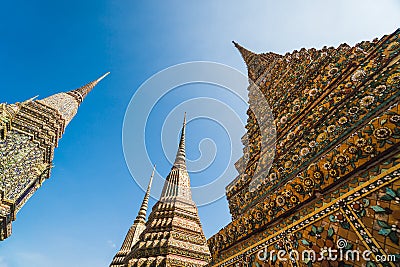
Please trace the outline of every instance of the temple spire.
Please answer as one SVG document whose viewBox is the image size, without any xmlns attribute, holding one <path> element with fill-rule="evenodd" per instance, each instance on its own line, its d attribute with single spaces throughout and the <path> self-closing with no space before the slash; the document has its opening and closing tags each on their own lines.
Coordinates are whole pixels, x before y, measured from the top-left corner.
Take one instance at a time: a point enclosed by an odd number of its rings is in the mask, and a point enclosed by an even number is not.
<svg viewBox="0 0 400 267">
<path fill-rule="evenodd" d="M 54 151 L 68 124 L 77 113 L 79 106 L 83 99 L 97 83 L 109 73 L 76 90 L 54 94 L 43 99 L 32 98 L 20 103 L 10 104 L 0 104 L 0 154 L 5 156 L 0 157 L 0 224 L 0 240 L 7 238 L 11 233 L 11 225 L 17 213 L 42 184 L 46 179 L 50 178 L 50 171 L 53 166 Z"/>
<path fill-rule="evenodd" d="M 135 222 L 139 222 L 140 221 L 145 222 L 146 218 L 147 211 L 151 188 L 154 175 L 156 167 L 156 165 L 154 165 L 153 169 L 148 185 L 145 195 L 143 200 L 139 211 L 137 216 L 135 220 Z"/>
<path fill-rule="evenodd" d="M 190 178 L 186 168 L 185 157 L 185 142 L 186 114 L 185 112 L 178 150 L 174 164 L 170 172 L 166 178 L 161 196 L 158 202 L 154 205 L 146 223 L 146 228 L 141 234 L 138 241 L 132 248 L 125 258 L 123 266 L 139 267 L 148 266 L 156 266 L 160 267 L 173 266 L 184 266 L 203 267 L 208 266 L 210 255 L 204 234 L 202 230 L 197 208 L 195 203 L 192 199 L 190 184 Z"/>
<path fill-rule="evenodd" d="M 107 76 L 111 72 L 107 72 L 107 73 L 103 75 L 97 79 L 77 89 L 64 93 L 64 92 L 53 95 L 38 101 L 41 103 L 58 111 L 61 116 L 65 122 L 64 129 L 76 114 L 78 110 L 79 106 L 87 95 L 103 78 Z"/>
<path fill-rule="evenodd" d="M 248 76 L 252 81 L 256 82 L 259 77 L 268 69 L 272 66 L 271 64 L 273 63 L 275 59 L 283 57 L 280 55 L 272 52 L 259 54 L 253 52 L 248 50 L 240 45 L 234 41 L 232 41 L 235 46 L 239 51 L 241 53 L 242 57 L 244 60 L 248 70 Z"/>
<path fill-rule="evenodd" d="M 78 102 L 80 104 L 83 100 L 94 87 L 103 79 L 108 75 L 111 73 L 109 72 L 106 73 L 97 79 L 79 88 L 68 92 L 67 94 L 68 94 L 74 97 Z"/>
<path fill-rule="evenodd" d="M 184 114 L 183 126 L 182 127 L 181 134 L 178 151 L 177 152 L 175 161 L 173 166 L 178 168 L 182 168 L 186 169 L 186 162 L 185 143 L 185 138 L 186 120 L 186 111 Z"/>
<path fill-rule="evenodd" d="M 232 42 L 237 49 L 238 49 L 241 54 L 244 61 L 245 61 L 246 65 L 250 65 L 249 64 L 255 55 L 257 55 L 257 54 L 241 46 L 241 45 L 234 41 L 232 41 Z"/>
<path fill-rule="evenodd" d="M 168 176 L 167 177 L 163 189 L 160 200 L 163 201 L 169 201 L 174 199 L 177 197 L 185 200 L 191 202 L 192 200 L 190 186 L 190 180 L 189 175 L 187 171 L 186 164 L 185 142 L 186 120 L 186 114 L 185 112 L 181 133 L 179 145 L 175 161 Z"/>
<path fill-rule="evenodd" d="M 134 222 L 128 231 L 121 247 L 114 257 L 109 267 L 121 267 L 125 266 L 125 258 L 131 250 L 134 245 L 140 240 L 140 236 L 145 229 L 146 220 L 146 216 L 150 194 L 151 188 L 156 166 L 154 165 L 147 189 L 140 208 L 137 216 Z"/>
</svg>

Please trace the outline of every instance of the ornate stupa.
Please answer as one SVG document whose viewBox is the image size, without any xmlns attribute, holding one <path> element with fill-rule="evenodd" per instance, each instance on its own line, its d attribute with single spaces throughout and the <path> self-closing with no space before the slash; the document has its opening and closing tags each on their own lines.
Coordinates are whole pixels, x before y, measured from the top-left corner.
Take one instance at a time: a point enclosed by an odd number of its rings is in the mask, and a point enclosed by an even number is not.
<svg viewBox="0 0 400 267">
<path fill-rule="evenodd" d="M 167 177 L 159 201 L 153 206 L 152 211 L 146 223 L 146 227 L 141 234 L 137 242 L 125 258 L 123 266 L 130 266 L 134 267 L 143 266 L 190 266 L 194 267 L 207 265 L 209 261 L 210 255 L 199 217 L 197 208 L 191 196 L 190 180 L 186 166 L 185 139 L 186 118 L 185 117 L 182 129 L 179 146 L 175 161 L 168 176 Z"/>
<path fill-rule="evenodd" d="M 372 41 L 364 41 L 352 47 L 346 44 L 318 49 L 303 49 L 282 55 L 271 53 L 254 53 L 235 43 L 247 66 L 249 81 L 249 106 L 243 157 L 235 164 L 239 174 L 225 189 L 232 218 L 231 222 L 208 240 L 212 258 L 211 266 L 399 266 L 400 212 L 400 59 L 400 29 L 391 34 Z M 254 114 L 265 107 L 260 100 L 266 100 L 272 110 L 276 132 L 276 141 L 262 145 L 260 140 L 271 131 L 269 127 L 262 128 L 263 118 Z M 342 257 L 327 257 L 329 248 L 344 255 L 348 251 L 372 252 L 365 259 L 359 253 L 359 259 Z M 316 254 L 313 258 L 301 255 L 306 251 Z M 265 158 L 273 159 L 272 166 L 267 166 Z M 249 186 L 254 180 L 259 182 L 256 187 Z M 276 153 L 271 153 L 271 146 L 276 147 Z M 284 251 L 278 256 L 278 250 Z"/>
<path fill-rule="evenodd" d="M 59 93 L 40 100 L 34 98 L 21 103 L 11 104 L 0 104 L 0 222 L 0 240 L 3 240 L 11 235 L 11 224 L 16 218 L 17 213 L 27 201 L 50 175 L 54 151 L 68 124 L 76 114 L 79 106 L 87 95 L 108 73 L 98 79 L 79 88 L 65 93 Z"/>
</svg>

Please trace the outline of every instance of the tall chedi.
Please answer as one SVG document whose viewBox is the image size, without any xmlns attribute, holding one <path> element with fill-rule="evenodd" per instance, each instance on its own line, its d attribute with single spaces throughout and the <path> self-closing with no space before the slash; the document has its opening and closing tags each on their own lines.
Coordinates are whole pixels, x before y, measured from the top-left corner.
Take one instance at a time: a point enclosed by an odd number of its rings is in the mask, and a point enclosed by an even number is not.
<svg viewBox="0 0 400 267">
<path fill-rule="evenodd" d="M 87 95 L 107 73 L 101 77 L 79 88 L 65 93 L 59 93 L 40 100 L 31 99 L 21 103 L 11 104 L 0 104 L 0 222 L 0 240 L 4 240 L 11 235 L 11 224 L 16 218 L 16 214 L 42 184 L 44 180 L 50 177 L 50 172 L 54 155 L 54 151 L 68 124 L 76 114 L 79 106 Z"/>
<path fill-rule="evenodd" d="M 131 251 L 126 257 L 124 266 L 190 266 L 194 267 L 207 265 L 210 259 L 210 255 L 199 217 L 197 208 L 191 196 L 190 180 L 186 166 L 185 139 L 186 117 L 185 116 L 178 150 L 175 161 L 169 174 L 166 179 L 160 199 L 154 206 L 146 224 L 146 228 L 140 236 L 139 241 L 132 247 Z"/>
<path fill-rule="evenodd" d="M 337 47 L 302 49 L 281 55 L 270 53 L 256 54 L 235 43 L 247 66 L 249 81 L 249 105 L 243 156 L 235 165 L 239 174 L 226 188 L 226 194 L 233 220 L 207 241 L 213 258 L 209 266 L 222 267 L 251 266 L 400 266 L 400 33 L 399 29 L 391 34 L 369 41 L 363 41 L 353 46 L 342 44 Z M 267 123 L 266 117 L 258 116 L 266 108 L 265 101 L 270 105 L 274 123 Z M 261 141 L 270 134 L 271 128 L 276 128 L 276 139 L 269 143 Z M 350 251 L 358 252 L 361 256 L 341 256 Z M 254 180 L 258 181 L 256 188 L 250 186 Z M 362 252 L 369 253 L 368 257 L 361 257 Z"/>
<path fill-rule="evenodd" d="M 134 245 L 139 241 L 140 234 L 144 231 L 146 227 L 145 222 L 146 224 L 146 216 L 152 183 L 154 175 L 155 170 L 155 166 L 154 166 L 152 174 L 143 200 L 137 216 L 133 224 L 128 231 L 128 232 L 120 249 L 114 257 L 110 267 L 124 266 L 125 258 L 131 250 Z"/>
</svg>

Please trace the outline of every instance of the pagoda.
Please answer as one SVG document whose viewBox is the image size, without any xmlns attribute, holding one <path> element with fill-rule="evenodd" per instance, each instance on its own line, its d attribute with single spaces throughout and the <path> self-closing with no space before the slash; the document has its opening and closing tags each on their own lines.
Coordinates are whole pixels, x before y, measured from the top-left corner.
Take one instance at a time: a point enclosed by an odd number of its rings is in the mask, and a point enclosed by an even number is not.
<svg viewBox="0 0 400 267">
<path fill-rule="evenodd" d="M 119 251 L 117 253 L 113 259 L 112 264 L 111 262 L 110 267 L 119 267 L 125 265 L 125 259 L 129 252 L 130 253 L 132 248 L 139 240 L 140 235 L 144 231 L 146 227 L 145 222 L 146 224 L 146 217 L 151 188 L 155 170 L 155 166 L 154 166 L 152 174 L 143 200 L 141 205 L 137 216 L 133 224 L 128 231 L 128 232 Z"/>
<path fill-rule="evenodd" d="M 208 240 L 212 259 L 211 266 L 399 266 L 400 208 L 400 29 L 393 33 L 371 41 L 363 41 L 352 47 L 344 43 L 338 47 L 324 47 L 320 49 L 303 49 L 282 55 L 274 53 L 254 53 L 235 43 L 247 66 L 249 81 L 249 105 L 243 156 L 235 165 L 239 174 L 225 189 L 233 221 Z M 327 256 L 328 248 L 344 254 L 348 251 L 372 252 L 367 257 L 353 258 Z M 274 125 L 264 125 L 263 109 L 262 100 L 266 100 L 271 108 Z M 265 137 L 272 133 L 277 136 L 270 142 Z M 314 256 L 301 257 L 304 251 L 312 252 Z M 253 181 L 257 181 L 256 185 L 251 186 Z M 285 252 L 278 256 L 277 251 Z"/>
<path fill-rule="evenodd" d="M 186 165 L 185 140 L 186 114 L 181 133 L 179 145 L 175 161 L 165 181 L 161 196 L 159 200 L 153 207 L 146 224 L 145 228 L 141 234 L 138 241 L 134 244 L 130 240 L 128 246 L 133 245 L 130 252 L 125 256 L 124 265 L 115 265 L 120 266 L 138 267 L 141 266 L 159 266 L 163 267 L 182 266 L 200 267 L 208 264 L 210 257 L 209 251 L 198 214 L 197 206 L 192 199 L 189 176 Z"/>
<path fill-rule="evenodd" d="M 4 240 L 11 235 L 12 223 L 15 219 L 18 212 L 27 201 L 50 175 L 54 151 L 68 124 L 76 114 L 81 103 L 87 95 L 107 74 L 77 89 L 64 93 L 59 93 L 40 100 L 30 99 L 21 103 L 9 104 L 0 104 L 0 222 L 0 240 Z"/>
</svg>

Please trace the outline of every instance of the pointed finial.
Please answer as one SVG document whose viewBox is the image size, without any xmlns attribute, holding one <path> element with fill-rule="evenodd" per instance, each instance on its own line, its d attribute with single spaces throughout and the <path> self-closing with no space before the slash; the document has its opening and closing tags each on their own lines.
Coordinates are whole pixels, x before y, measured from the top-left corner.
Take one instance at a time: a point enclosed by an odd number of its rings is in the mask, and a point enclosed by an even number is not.
<svg viewBox="0 0 400 267">
<path fill-rule="evenodd" d="M 156 168 L 156 164 L 155 166 L 154 164 L 153 169 L 149 182 L 144 198 L 141 205 L 140 209 L 136 218 L 135 221 L 136 222 L 140 221 L 145 222 L 147 213 L 148 203 L 150 195 L 152 183 Z"/>
<path fill-rule="evenodd" d="M 103 79 L 111 73 L 109 72 L 106 73 L 96 80 L 97 83 L 101 81 Z"/>
<path fill-rule="evenodd" d="M 260 76 L 260 75 L 265 69 L 268 66 L 277 58 L 278 58 L 282 57 L 278 54 L 270 52 L 268 53 L 258 54 L 248 50 L 233 40 L 232 42 L 239 51 L 241 53 L 242 57 L 246 64 L 248 71 L 248 75 L 251 80 L 256 81 Z"/>
<path fill-rule="evenodd" d="M 253 52 L 246 49 L 237 43 L 238 42 L 233 41 L 232 42 L 237 49 L 238 49 L 242 56 L 246 64 L 246 65 L 250 65 L 249 64 L 252 59 L 256 54 Z"/>
<path fill-rule="evenodd" d="M 183 127 L 182 125 L 181 135 L 180 139 L 179 146 L 174 164 L 173 166 L 175 167 L 182 168 L 186 168 L 186 162 L 185 143 L 185 138 L 186 120 L 186 111 L 184 114 Z"/>
<path fill-rule="evenodd" d="M 106 73 L 97 79 L 77 89 L 71 91 L 66 94 L 68 94 L 74 97 L 78 102 L 80 104 L 90 91 L 103 79 L 108 75 L 111 73 L 109 72 Z"/>
</svg>

